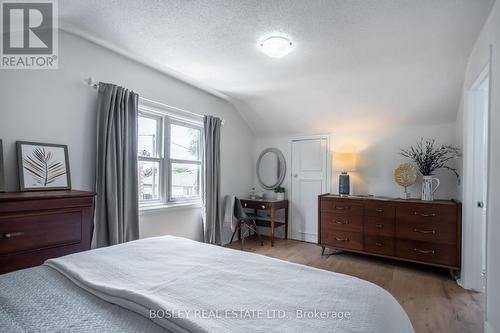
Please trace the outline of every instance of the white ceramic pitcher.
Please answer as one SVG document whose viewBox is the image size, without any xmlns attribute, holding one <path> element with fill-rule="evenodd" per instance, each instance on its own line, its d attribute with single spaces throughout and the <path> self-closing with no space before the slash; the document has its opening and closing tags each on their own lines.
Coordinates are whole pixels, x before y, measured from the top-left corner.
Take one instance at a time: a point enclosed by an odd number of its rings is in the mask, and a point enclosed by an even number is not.
<svg viewBox="0 0 500 333">
<path fill-rule="evenodd" d="M 423 176 L 422 191 L 422 200 L 425 201 L 433 201 L 434 199 L 434 194 L 437 189 L 440 185 L 440 180 L 431 176 Z M 433 184 L 434 185 L 433 181 L 436 181 L 436 185 L 434 188 Z"/>
</svg>

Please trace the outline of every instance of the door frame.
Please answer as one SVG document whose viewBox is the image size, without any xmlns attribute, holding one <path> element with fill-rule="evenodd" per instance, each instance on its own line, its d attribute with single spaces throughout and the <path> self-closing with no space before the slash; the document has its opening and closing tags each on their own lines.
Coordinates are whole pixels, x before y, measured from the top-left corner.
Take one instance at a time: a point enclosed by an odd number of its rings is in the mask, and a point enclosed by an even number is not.
<svg viewBox="0 0 500 333">
<path fill-rule="evenodd" d="M 328 134 L 319 134 L 317 135 L 313 135 L 293 136 L 288 139 L 289 143 L 290 155 L 290 172 L 289 176 L 290 192 L 289 199 L 290 203 L 289 214 L 289 237 L 291 240 L 293 234 L 294 218 L 294 209 L 292 208 L 293 188 L 293 161 L 293 143 L 297 141 L 312 140 L 322 139 L 326 139 L 327 158 L 326 173 L 326 192 L 331 192 L 332 172 L 332 154 L 331 149 L 332 145 L 331 140 L 331 136 Z M 317 207 L 314 208 L 317 210 Z"/>
<path fill-rule="evenodd" d="M 477 231 L 478 227 L 474 225 L 474 214 L 476 207 L 476 202 L 474 196 L 474 180 L 473 176 L 474 164 L 474 150 L 475 123 L 474 114 L 477 109 L 477 102 L 480 97 L 480 87 L 489 79 L 488 103 L 488 107 L 484 116 L 487 143 L 485 150 L 487 155 L 486 166 L 486 180 L 490 177 L 489 163 L 490 153 L 490 144 L 489 135 L 491 128 L 490 120 L 491 106 L 491 89 L 490 62 L 483 69 L 470 87 L 466 91 L 464 107 L 464 137 L 463 158 L 464 156 L 463 183 L 463 228 L 462 265 L 461 276 L 459 283 L 463 288 L 484 292 L 486 287 L 486 274 L 483 279 L 477 272 L 482 270 L 482 260 L 477 260 L 477 258 L 482 258 L 482 246 L 487 248 L 488 236 L 488 211 L 489 201 L 487 195 L 485 202 L 486 208 L 485 244 L 482 245 L 482 235 Z M 487 182 L 485 191 L 488 193 Z M 487 249 L 485 255 L 487 258 Z"/>
</svg>

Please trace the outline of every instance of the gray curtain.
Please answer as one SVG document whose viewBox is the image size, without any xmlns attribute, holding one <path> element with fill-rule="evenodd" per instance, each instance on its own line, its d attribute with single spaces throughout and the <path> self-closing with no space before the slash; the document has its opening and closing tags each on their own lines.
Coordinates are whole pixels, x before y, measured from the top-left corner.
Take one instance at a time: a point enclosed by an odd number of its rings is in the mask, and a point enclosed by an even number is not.
<svg viewBox="0 0 500 333">
<path fill-rule="evenodd" d="M 206 243 L 221 244 L 220 193 L 220 149 L 221 127 L 222 123 L 221 119 L 213 116 L 204 116 L 204 139 L 203 192 L 203 214 L 204 240 Z"/>
<path fill-rule="evenodd" d="M 137 153 L 138 94 L 121 87 L 111 84 L 99 83 L 98 104 L 96 179 L 96 189 L 97 194 L 95 210 L 94 244 L 97 248 L 121 243 L 137 239 L 139 238 Z"/>
</svg>

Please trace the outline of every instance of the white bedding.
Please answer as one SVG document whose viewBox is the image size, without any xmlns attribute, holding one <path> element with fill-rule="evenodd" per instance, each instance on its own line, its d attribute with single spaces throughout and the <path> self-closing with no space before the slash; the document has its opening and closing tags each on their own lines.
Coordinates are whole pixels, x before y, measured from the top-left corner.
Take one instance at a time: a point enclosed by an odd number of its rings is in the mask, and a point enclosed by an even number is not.
<svg viewBox="0 0 500 333">
<path fill-rule="evenodd" d="M 177 237 L 167 236 L 140 240 L 106 248 L 98 249 L 49 260 L 44 264 L 52 267 L 89 292 L 109 302 L 114 303 L 148 317 L 156 314 L 155 322 L 169 330 L 176 332 L 370 332 L 398 333 L 414 332 L 406 313 L 390 294 L 378 286 L 356 278 L 262 256 L 201 243 Z M 168 311 L 174 318 L 164 318 L 164 311 Z"/>
</svg>

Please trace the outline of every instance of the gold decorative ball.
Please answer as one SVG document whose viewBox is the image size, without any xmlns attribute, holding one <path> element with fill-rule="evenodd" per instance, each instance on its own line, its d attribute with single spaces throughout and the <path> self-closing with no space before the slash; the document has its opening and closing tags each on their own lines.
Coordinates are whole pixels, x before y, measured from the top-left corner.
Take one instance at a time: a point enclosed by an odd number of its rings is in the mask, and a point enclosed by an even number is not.
<svg viewBox="0 0 500 333">
<path fill-rule="evenodd" d="M 417 178 L 417 170 L 412 164 L 406 163 L 400 165 L 395 169 L 394 174 L 395 181 L 400 185 L 406 187 L 411 185 L 415 183 Z"/>
</svg>

